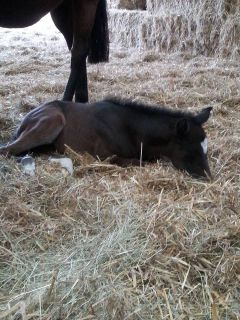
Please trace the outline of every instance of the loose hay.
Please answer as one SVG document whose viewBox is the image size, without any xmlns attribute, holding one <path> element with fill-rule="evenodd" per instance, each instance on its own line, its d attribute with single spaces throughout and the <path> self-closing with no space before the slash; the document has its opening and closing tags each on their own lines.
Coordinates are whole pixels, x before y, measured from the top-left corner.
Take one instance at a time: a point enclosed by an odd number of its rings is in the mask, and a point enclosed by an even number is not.
<svg viewBox="0 0 240 320">
<path fill-rule="evenodd" d="M 25 176 L 14 159 L 0 158 L 0 318 L 5 319 L 150 319 L 240 319 L 240 299 L 239 285 L 240 277 L 240 205 L 239 200 L 240 164 L 240 124 L 240 73 L 238 60 L 221 60 L 183 53 L 172 55 L 157 54 L 149 52 L 137 55 L 125 50 L 119 51 L 113 48 L 109 64 L 94 66 L 89 66 L 89 87 L 91 100 L 98 100 L 107 95 L 116 93 L 124 97 L 132 97 L 144 101 L 197 111 L 208 104 L 214 107 L 213 115 L 206 127 L 209 139 L 209 158 L 214 180 L 210 183 L 192 179 L 185 174 L 178 172 L 167 161 L 141 167 L 122 168 L 99 162 L 87 155 L 79 156 L 69 149 L 67 153 L 73 160 L 75 172 L 72 177 L 63 175 L 61 170 L 49 164 L 46 157 L 36 158 L 36 176 Z M 2 137 L 10 137 L 20 119 L 33 105 L 60 97 L 68 75 L 68 54 L 63 40 L 42 34 L 37 35 L 39 44 L 37 51 L 30 49 L 34 46 L 35 38 L 8 30 L 1 30 L 0 39 L 8 38 L 13 47 L 5 45 L 1 52 L 0 82 L 2 86 L 0 93 L 0 121 Z M 28 66 L 25 73 L 18 72 L 27 62 Z M 10 65 L 13 72 L 6 77 Z M 25 54 L 17 62 L 23 49 Z M 27 45 L 22 41 L 23 37 L 27 39 Z M 35 69 L 37 63 L 38 67 L 37 77 Z"/>
</svg>

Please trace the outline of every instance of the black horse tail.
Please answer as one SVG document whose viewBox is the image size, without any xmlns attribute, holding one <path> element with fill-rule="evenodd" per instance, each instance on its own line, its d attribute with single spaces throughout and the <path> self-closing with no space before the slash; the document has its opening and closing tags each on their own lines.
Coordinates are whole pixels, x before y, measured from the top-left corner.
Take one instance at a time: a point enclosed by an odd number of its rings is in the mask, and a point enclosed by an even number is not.
<svg viewBox="0 0 240 320">
<path fill-rule="evenodd" d="M 95 20 L 93 28 L 91 35 L 89 51 L 88 58 L 88 62 L 91 63 L 107 62 L 109 59 L 109 35 L 108 26 L 107 5 L 106 0 L 99 0 L 99 1 L 96 12 Z"/>
</svg>

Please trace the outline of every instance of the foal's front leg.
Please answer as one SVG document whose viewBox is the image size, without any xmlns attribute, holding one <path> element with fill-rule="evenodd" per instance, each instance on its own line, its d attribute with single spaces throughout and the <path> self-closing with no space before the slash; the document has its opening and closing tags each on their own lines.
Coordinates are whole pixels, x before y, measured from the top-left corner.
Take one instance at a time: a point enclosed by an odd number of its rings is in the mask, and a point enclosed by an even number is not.
<svg viewBox="0 0 240 320">
<path fill-rule="evenodd" d="M 31 121 L 25 125 L 22 131 L 20 126 L 20 133 L 16 140 L 0 148 L 0 154 L 8 156 L 11 155 L 18 155 L 24 152 L 26 152 L 34 148 L 44 145 L 50 144 L 54 142 L 62 130 L 65 124 L 65 120 L 64 116 L 60 114 L 56 114 L 55 116 L 49 117 L 43 117 L 35 121 Z"/>
<path fill-rule="evenodd" d="M 115 164 L 121 167 L 138 166 L 144 166 L 145 164 L 146 163 L 139 160 L 140 159 L 132 158 L 126 158 L 120 157 L 115 155 L 110 158 L 110 164 Z"/>
</svg>

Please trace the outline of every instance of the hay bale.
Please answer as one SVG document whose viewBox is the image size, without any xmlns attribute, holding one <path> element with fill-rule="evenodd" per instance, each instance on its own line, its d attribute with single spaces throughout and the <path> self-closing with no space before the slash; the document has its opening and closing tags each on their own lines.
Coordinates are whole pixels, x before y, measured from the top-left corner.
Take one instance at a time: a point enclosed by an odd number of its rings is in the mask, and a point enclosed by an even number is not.
<svg viewBox="0 0 240 320">
<path fill-rule="evenodd" d="M 224 56 L 230 56 L 236 58 L 240 57 L 240 49 L 239 45 L 240 41 L 240 4 L 239 0 L 222 0 L 218 2 L 210 0 L 197 0 L 193 2 L 183 0 L 179 1 L 173 0 L 169 1 L 163 0 L 147 0 L 147 11 L 140 12 L 136 10 L 131 11 L 111 9 L 109 23 L 111 32 L 112 42 L 127 47 L 137 48 L 139 50 L 144 50 L 148 49 L 165 52 L 188 51 L 194 54 L 198 54 Z"/>
<path fill-rule="evenodd" d="M 181 13 L 183 14 L 194 13 L 195 15 L 203 9 L 207 13 L 211 12 L 213 15 L 220 14 L 235 14 L 238 9 L 240 5 L 239 0 L 222 0 L 218 1 L 210 0 L 193 0 L 195 1 L 187 0 L 146 0 L 146 6 L 148 11 L 152 14 L 158 14 Z"/>
<path fill-rule="evenodd" d="M 205 45 L 205 43 L 196 43 L 197 39 L 193 36 L 196 31 L 196 26 L 193 21 L 188 21 L 184 16 L 174 15 L 174 14 L 167 16 L 157 16 L 149 15 L 144 12 L 120 10 L 112 10 L 109 22 L 110 28 L 112 30 L 111 35 L 112 42 L 119 43 L 126 48 L 131 47 L 135 47 L 140 50 L 147 50 L 154 49 L 157 51 L 167 52 L 179 50 L 193 50 L 193 48 L 201 45 Z M 198 51 L 204 51 L 204 48 L 198 48 Z M 118 30 L 118 32 L 114 32 L 114 30 Z"/>
<path fill-rule="evenodd" d="M 136 10 L 146 10 L 146 0 L 117 0 L 119 1 L 114 1 L 114 7 L 119 9 Z"/>
<path fill-rule="evenodd" d="M 145 21 L 146 17 L 145 13 L 140 11 L 116 10 L 110 10 L 110 17 L 109 22 L 111 42 L 118 43 L 122 46 L 127 48 L 132 47 L 143 48 L 142 45 L 141 29 L 142 23 L 139 21 Z"/>
</svg>

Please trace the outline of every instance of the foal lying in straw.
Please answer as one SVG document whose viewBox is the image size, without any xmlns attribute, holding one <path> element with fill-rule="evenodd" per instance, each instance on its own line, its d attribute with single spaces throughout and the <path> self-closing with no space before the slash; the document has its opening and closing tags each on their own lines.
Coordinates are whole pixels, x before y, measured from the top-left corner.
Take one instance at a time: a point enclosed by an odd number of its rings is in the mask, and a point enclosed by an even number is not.
<svg viewBox="0 0 240 320">
<path fill-rule="evenodd" d="M 176 111 L 155 106 L 150 106 L 130 101 L 118 99 L 109 99 L 95 103 L 87 104 L 57 101 L 50 102 L 36 108 L 27 114 L 23 120 L 18 130 L 14 141 L 0 148 L 0 154 L 9 155 L 19 155 L 28 151 L 35 151 L 41 147 L 41 152 L 45 152 L 45 148 L 50 146 L 57 152 L 64 153 L 65 145 L 67 145 L 77 152 L 86 152 L 101 159 L 112 156 L 112 163 L 123 165 L 139 163 L 140 159 L 144 161 L 154 161 L 162 157 L 168 157 L 177 169 L 186 170 L 190 175 L 201 177 L 210 177 L 210 171 L 207 158 L 207 138 L 202 126 L 208 119 L 212 108 L 210 107 L 203 109 L 197 114 L 181 111 Z"/>
</svg>

